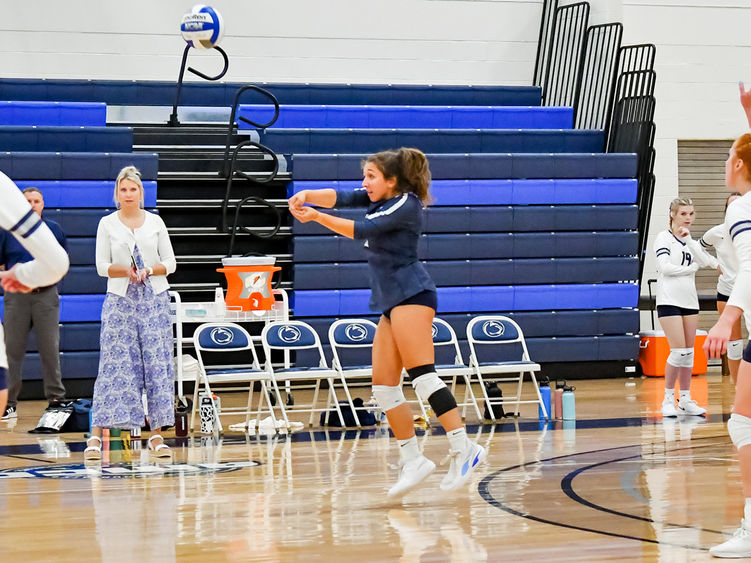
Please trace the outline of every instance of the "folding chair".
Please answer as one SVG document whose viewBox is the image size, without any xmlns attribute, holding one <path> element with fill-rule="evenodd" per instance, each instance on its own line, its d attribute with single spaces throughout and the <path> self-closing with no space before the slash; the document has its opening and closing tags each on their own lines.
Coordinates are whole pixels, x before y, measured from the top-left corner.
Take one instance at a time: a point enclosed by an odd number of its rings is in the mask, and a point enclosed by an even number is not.
<svg viewBox="0 0 751 563">
<path fill-rule="evenodd" d="M 519 416 L 519 404 L 535 403 L 539 404 L 546 418 L 550 418 L 541 397 L 535 374 L 541 370 L 540 365 L 530 360 L 522 330 L 516 322 L 507 317 L 499 315 L 487 315 L 473 318 L 468 324 L 466 331 L 470 352 L 470 368 L 477 379 L 489 412 L 493 413 L 492 405 L 511 403 L 516 405 L 514 415 Z M 521 359 L 512 361 L 481 362 L 478 353 L 478 347 L 497 347 L 515 345 L 517 353 L 521 348 Z M 492 382 L 517 382 L 516 396 L 491 399 L 488 395 L 485 385 L 485 381 Z M 525 374 L 529 374 L 532 381 L 537 398 L 536 400 L 521 400 L 523 378 Z M 499 377 L 507 374 L 517 374 L 513 377 Z"/>
<path fill-rule="evenodd" d="M 276 428 L 276 421 L 268 394 L 270 390 L 268 384 L 272 382 L 268 373 L 260 367 L 252 339 L 248 332 L 238 324 L 228 322 L 200 324 L 194 332 L 193 341 L 199 366 L 199 376 L 195 383 L 190 427 L 193 428 L 198 402 L 199 389 L 203 387 L 210 398 L 215 417 L 218 422 L 219 431 L 223 430 L 219 416 L 245 414 L 245 423 L 248 428 L 251 414 L 256 413 L 256 430 L 258 426 L 264 400 L 267 406 L 269 414 Z M 213 399 L 211 384 L 222 384 L 222 390 L 227 391 L 248 390 L 248 398 L 247 407 L 224 407 L 220 414 Z M 238 365 L 207 365 L 203 355 L 208 353 L 214 357 L 218 354 L 235 353 L 232 360 L 237 361 L 237 353 L 245 354 L 249 362 Z M 256 410 L 252 408 L 254 385 L 257 381 L 262 387 Z M 237 385 L 241 383 L 248 384 L 248 387 Z M 277 390 L 276 400 L 281 401 Z M 235 384 L 228 387 L 224 384 Z"/>
<path fill-rule="evenodd" d="M 462 409 L 462 418 L 465 418 L 467 406 L 472 406 L 475 410 L 478 417 L 482 421 L 482 416 L 474 393 L 471 387 L 471 378 L 472 370 L 464 362 L 455 331 L 444 319 L 434 317 L 432 329 L 433 344 L 436 349 L 436 359 L 440 357 L 442 347 L 447 348 L 449 352 L 453 350 L 453 363 L 436 363 L 436 372 L 439 377 L 451 377 L 451 393 L 455 395 L 457 378 L 461 377 L 465 384 L 464 402 L 458 404 Z"/>
<path fill-rule="evenodd" d="M 298 383 L 296 389 L 313 389 L 313 397 L 309 406 L 300 406 L 296 399 L 294 410 L 300 412 L 310 412 L 309 426 L 313 426 L 314 412 L 327 412 L 336 411 L 341 421 L 344 420 L 334 388 L 334 380 L 338 377 L 338 373 L 327 366 L 319 336 L 310 325 L 301 321 L 277 321 L 265 325 L 261 335 L 261 339 L 266 358 L 266 371 L 279 398 L 279 381 L 288 382 L 291 387 Z M 274 367 L 272 360 L 272 351 L 277 350 L 286 352 L 313 348 L 318 352 L 319 364 L 315 367 L 290 367 L 286 359 L 282 367 Z M 317 407 L 321 380 L 326 380 L 328 384 L 328 401 L 326 406 L 322 408 Z M 286 407 L 280 399 L 278 404 L 288 430 L 290 425 Z"/>
<path fill-rule="evenodd" d="M 372 362 L 369 356 L 367 364 L 353 365 L 348 365 L 346 359 L 343 358 L 347 350 L 372 350 L 373 342 L 377 326 L 371 320 L 356 318 L 354 319 L 340 319 L 330 325 L 328 333 L 329 342 L 333 357 L 332 366 L 338 373 L 344 391 L 358 427 L 362 426 L 350 393 L 348 380 L 367 380 L 369 384 L 372 379 Z"/>
</svg>

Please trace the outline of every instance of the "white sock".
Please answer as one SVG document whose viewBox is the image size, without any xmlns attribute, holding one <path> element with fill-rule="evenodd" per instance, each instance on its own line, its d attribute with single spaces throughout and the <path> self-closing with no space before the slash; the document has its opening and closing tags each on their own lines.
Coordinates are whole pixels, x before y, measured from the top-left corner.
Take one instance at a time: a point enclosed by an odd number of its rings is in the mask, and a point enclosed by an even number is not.
<svg viewBox="0 0 751 563">
<path fill-rule="evenodd" d="M 685 399 L 691 401 L 690 390 L 680 390 L 679 393 L 679 400 L 681 401 Z"/>
<path fill-rule="evenodd" d="M 675 397 L 675 393 L 674 389 L 671 389 L 665 388 L 665 395 L 664 400 L 667 401 L 673 401 L 674 403 Z"/>
<path fill-rule="evenodd" d="M 449 441 L 451 451 L 464 451 L 469 445 L 469 441 L 466 434 L 466 430 L 463 426 L 454 430 L 447 432 L 447 436 Z"/>
<path fill-rule="evenodd" d="M 751 498 L 745 498 L 744 515 L 744 522 L 747 529 L 751 527 Z"/>
<path fill-rule="evenodd" d="M 412 436 L 412 437 L 406 440 L 397 440 L 400 448 L 400 456 L 403 461 L 407 462 L 417 458 L 421 455 L 419 450 L 417 441 L 416 436 Z"/>
</svg>

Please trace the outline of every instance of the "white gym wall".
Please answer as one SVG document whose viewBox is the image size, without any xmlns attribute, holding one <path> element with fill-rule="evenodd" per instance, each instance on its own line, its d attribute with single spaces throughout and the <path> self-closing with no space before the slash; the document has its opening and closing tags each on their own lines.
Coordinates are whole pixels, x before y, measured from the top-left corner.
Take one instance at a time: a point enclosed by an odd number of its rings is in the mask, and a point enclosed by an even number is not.
<svg viewBox="0 0 751 563">
<path fill-rule="evenodd" d="M 247 2 L 232 0 L 211 0 L 225 19 L 227 31 L 222 45 L 231 57 L 227 81 L 485 84 L 530 85 L 538 39 L 541 0 L 386 0 L 379 2 L 359 0 L 282 0 Z M 751 85 L 751 0 L 591 0 L 591 24 L 622 20 L 625 43 L 655 43 L 657 47 L 657 134 L 656 191 L 653 212 L 654 233 L 664 227 L 668 202 L 678 194 L 677 139 L 732 139 L 748 129 L 737 99 L 737 82 L 744 79 Z M 194 3 L 190 1 L 162 0 L 131 0 L 128 4 L 95 0 L 39 0 L 13 5 L 0 24 L 0 66 L 3 77 L 175 80 L 183 47 L 177 28 L 181 17 Z M 188 63 L 211 74 L 220 62 L 215 54 L 192 54 Z M 645 280 L 656 275 L 651 251 L 645 268 Z"/>
</svg>

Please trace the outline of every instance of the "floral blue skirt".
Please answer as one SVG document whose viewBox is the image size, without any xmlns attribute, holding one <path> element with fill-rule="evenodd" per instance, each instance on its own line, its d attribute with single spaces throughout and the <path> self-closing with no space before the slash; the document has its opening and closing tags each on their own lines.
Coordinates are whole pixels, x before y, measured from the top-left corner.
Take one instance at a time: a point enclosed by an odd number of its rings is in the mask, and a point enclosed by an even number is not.
<svg viewBox="0 0 751 563">
<path fill-rule="evenodd" d="M 142 391 L 146 390 L 149 424 L 153 430 L 174 425 L 174 396 L 173 339 L 169 306 L 170 300 L 167 290 L 155 296 L 148 279 L 144 283 L 130 284 L 125 297 L 110 293 L 106 295 L 102 310 L 100 357 L 98 375 L 95 383 L 92 410 L 92 425 L 97 427 L 129 429 L 142 426 L 144 422 Z"/>
</svg>

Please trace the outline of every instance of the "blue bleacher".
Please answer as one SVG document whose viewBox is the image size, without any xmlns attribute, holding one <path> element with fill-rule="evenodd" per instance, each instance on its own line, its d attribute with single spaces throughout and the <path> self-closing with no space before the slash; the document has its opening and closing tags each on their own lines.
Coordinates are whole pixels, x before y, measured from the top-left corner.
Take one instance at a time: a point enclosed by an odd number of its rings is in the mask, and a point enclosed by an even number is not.
<svg viewBox="0 0 751 563">
<path fill-rule="evenodd" d="M 433 179 L 513 179 L 517 178 L 538 179 L 583 178 L 632 178 L 636 176 L 637 160 L 635 154 L 600 154 L 596 153 L 580 154 L 428 154 Z M 361 162 L 368 154 L 294 154 L 291 160 L 294 180 L 362 180 Z"/>
<path fill-rule="evenodd" d="M 398 106 L 385 105 L 377 106 L 355 105 L 282 105 L 274 128 L 314 128 L 437 129 L 571 129 L 573 122 L 573 109 L 568 107 L 512 106 Z M 239 107 L 238 116 L 259 123 L 269 122 L 273 118 L 274 106 L 244 104 Z M 237 121 L 240 129 L 255 128 L 243 121 Z"/>
<path fill-rule="evenodd" d="M 507 179 L 497 180 L 434 180 L 431 184 L 432 206 L 498 205 L 571 204 L 602 204 L 635 203 L 637 194 L 637 180 L 632 178 L 598 179 L 558 179 L 536 180 Z M 354 181 L 308 181 L 300 180 L 291 182 L 288 186 L 288 196 L 304 189 L 332 188 L 339 190 L 352 190 L 360 187 L 361 183 Z"/>
<path fill-rule="evenodd" d="M 591 284 L 447 287 L 438 287 L 438 312 L 476 312 L 540 310 L 636 307 L 638 300 L 638 285 L 634 283 Z M 294 293 L 294 309 L 296 317 L 365 315 L 369 313 L 368 303 L 370 291 L 366 289 L 351 289 L 301 290 Z"/>
<path fill-rule="evenodd" d="M 413 105 L 540 106 L 541 89 L 535 86 L 401 85 L 276 83 L 260 82 L 255 84 L 272 92 L 282 104 L 308 104 Z M 63 100 L 101 102 L 112 105 L 172 106 L 175 94 L 175 83 L 171 81 L 66 80 L 62 79 L 31 79 L 5 78 L 0 81 L 0 99 L 9 100 L 58 101 Z M 248 83 L 224 83 L 184 82 L 180 102 L 183 106 L 228 107 L 232 105 L 236 92 Z M 242 100 L 250 102 L 267 100 L 249 93 Z"/>
<path fill-rule="evenodd" d="M 464 151 L 468 153 L 576 153 L 601 152 L 604 147 L 604 136 L 602 131 L 581 130 L 495 130 L 441 129 L 437 130 L 417 129 L 278 129 L 273 127 L 259 132 L 260 142 L 278 153 L 299 155 L 321 153 L 370 153 L 401 146 L 419 147 L 425 153 L 458 153 Z"/>
<path fill-rule="evenodd" d="M 97 294 L 69 295 L 60 295 L 60 322 L 99 322 L 101 317 L 101 308 L 105 297 L 104 292 Z M 2 315 L 4 304 L 4 298 L 0 296 L 0 315 Z"/>
<path fill-rule="evenodd" d="M 104 180 L 113 181 L 124 166 L 133 165 L 140 169 L 143 180 L 157 180 L 158 155 L 154 153 L 58 152 L 1 152 L 0 157 L 0 170 L 14 180 Z"/>
<path fill-rule="evenodd" d="M 30 180 L 21 180 L 15 182 L 21 189 L 32 186 L 36 187 L 42 192 L 46 207 L 63 208 L 106 208 L 114 205 L 114 178 L 110 180 L 64 180 L 60 181 L 44 180 L 40 181 Z M 157 187 L 156 181 L 148 180 L 143 182 L 145 207 L 156 207 Z"/>
<path fill-rule="evenodd" d="M 486 260 L 443 260 L 426 262 L 426 268 L 438 287 L 459 286 L 477 286 L 497 284 L 586 283 L 599 283 L 638 279 L 638 260 L 634 256 L 629 258 L 618 257 L 602 258 L 561 258 Z M 326 264 L 295 264 L 293 284 L 296 290 L 340 288 L 345 289 L 369 288 L 368 265 L 361 262 Z"/>
<path fill-rule="evenodd" d="M 509 232 L 631 230 L 636 229 L 638 211 L 636 205 L 577 205 L 555 206 L 547 205 L 531 206 L 475 206 L 447 207 L 432 206 L 425 209 L 423 233 L 454 233 Z M 314 222 L 303 223 L 295 222 L 291 226 L 295 236 L 310 235 L 324 235 L 331 236 L 331 232 Z M 331 210 L 333 215 L 354 220 L 362 219 L 362 210 L 354 209 Z"/>
<path fill-rule="evenodd" d="M 55 221 L 60 224 L 64 232 L 68 238 L 73 237 L 95 237 L 100 219 L 104 216 L 114 211 L 114 207 L 110 208 L 92 209 L 61 209 L 45 208 L 44 213 L 44 217 Z M 93 243 L 88 243 L 81 240 L 80 245 L 92 244 L 91 248 L 93 257 Z M 84 252 L 83 247 L 79 251 Z M 69 246 L 71 242 L 69 239 Z"/>
<path fill-rule="evenodd" d="M 5 151 L 92 152 L 124 152 L 132 150 L 133 140 L 133 133 L 130 127 L 94 127 L 0 126 L 0 145 Z"/>
<path fill-rule="evenodd" d="M 635 231 L 563 232 L 555 234 L 548 232 L 520 233 L 521 232 L 458 234 L 422 234 L 418 250 L 420 259 L 428 260 L 467 259 L 542 258 L 633 256 L 637 253 L 638 236 Z M 327 264 L 334 262 L 364 261 L 366 257 L 362 241 L 336 236 L 296 236 L 292 260 L 296 264 L 315 262 Z"/>
<path fill-rule="evenodd" d="M 93 102 L 28 101 L 0 101 L 0 125 L 7 126 L 53 126 L 62 127 L 85 126 L 102 127 L 106 126 L 106 104 Z"/>
</svg>

